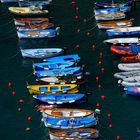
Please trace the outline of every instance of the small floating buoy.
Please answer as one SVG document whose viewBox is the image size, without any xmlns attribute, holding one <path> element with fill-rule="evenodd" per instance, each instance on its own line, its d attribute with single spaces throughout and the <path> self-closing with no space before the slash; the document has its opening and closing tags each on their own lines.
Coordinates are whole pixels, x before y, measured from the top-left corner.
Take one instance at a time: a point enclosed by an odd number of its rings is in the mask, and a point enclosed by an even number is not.
<svg viewBox="0 0 140 140">
<path fill-rule="evenodd" d="M 92 49 L 95 49 L 97 47 L 94 45 L 92 45 Z"/>
<path fill-rule="evenodd" d="M 13 97 L 16 93 L 16 91 L 12 91 L 12 92 Z"/>
<path fill-rule="evenodd" d="M 98 89 L 101 89 L 101 84 L 99 84 L 98 87 Z"/>
<path fill-rule="evenodd" d="M 76 14 L 75 19 L 78 19 L 80 17 L 77 15 Z"/>
<path fill-rule="evenodd" d="M 100 57 L 104 56 L 103 55 L 103 52 L 101 50 L 99 53 Z"/>
<path fill-rule="evenodd" d="M 102 94 L 101 99 L 104 100 L 105 98 L 104 94 L 103 96 Z"/>
<path fill-rule="evenodd" d="M 111 118 L 111 114 L 109 112 L 107 115 L 108 118 Z"/>
<path fill-rule="evenodd" d="M 18 108 L 18 112 L 21 112 L 23 110 L 20 108 Z"/>
<path fill-rule="evenodd" d="M 77 4 L 76 3 L 74 0 L 70 3 L 73 5 Z"/>
<path fill-rule="evenodd" d="M 109 124 L 108 127 L 111 128 L 114 126 L 111 124 Z"/>
<path fill-rule="evenodd" d="M 28 126 L 26 129 L 25 127 L 25 131 L 30 131 L 31 130 Z"/>
<path fill-rule="evenodd" d="M 95 80 L 96 78 L 96 81 L 99 81 L 99 76 L 96 76 Z"/>
<path fill-rule="evenodd" d="M 79 7 L 77 7 L 74 9 L 78 12 L 79 11 Z"/>
<path fill-rule="evenodd" d="M 105 68 L 102 67 L 101 70 L 102 74 L 103 72 L 104 74 Z"/>
<path fill-rule="evenodd" d="M 27 120 L 30 121 L 32 120 L 32 117 L 30 116 L 28 116 Z"/>
<path fill-rule="evenodd" d="M 12 86 L 12 82 L 8 82 L 8 86 L 11 87 Z"/>
<path fill-rule="evenodd" d="M 117 134 L 116 140 L 120 140 L 120 136 L 118 135 Z"/>
<path fill-rule="evenodd" d="M 87 23 L 87 19 L 85 17 L 83 20 L 84 23 Z"/>
<path fill-rule="evenodd" d="M 23 99 L 19 99 L 19 103 L 24 103 L 24 100 Z"/>
<path fill-rule="evenodd" d="M 78 34 L 81 30 L 79 29 L 77 29 Z"/>
<path fill-rule="evenodd" d="M 87 32 L 87 36 L 90 36 L 92 34 L 89 32 Z"/>
<path fill-rule="evenodd" d="M 98 103 L 97 102 L 96 107 L 100 107 L 100 103 Z"/>
<path fill-rule="evenodd" d="M 102 63 L 101 59 L 99 62 L 98 60 L 98 64 L 101 65 Z"/>
<path fill-rule="evenodd" d="M 79 49 L 81 47 L 78 43 L 75 47 L 75 49 Z"/>
</svg>

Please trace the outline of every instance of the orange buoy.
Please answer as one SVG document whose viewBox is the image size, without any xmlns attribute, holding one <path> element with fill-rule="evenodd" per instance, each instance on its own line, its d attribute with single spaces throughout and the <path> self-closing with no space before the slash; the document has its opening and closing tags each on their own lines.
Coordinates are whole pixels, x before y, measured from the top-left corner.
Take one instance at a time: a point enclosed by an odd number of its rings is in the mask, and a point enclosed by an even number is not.
<svg viewBox="0 0 140 140">
<path fill-rule="evenodd" d="M 81 47 L 78 43 L 75 47 L 75 49 L 79 49 Z"/>
<path fill-rule="evenodd" d="M 103 52 L 101 50 L 99 54 L 100 56 L 101 58 L 103 56 Z"/>
<path fill-rule="evenodd" d="M 90 36 L 92 34 L 89 32 L 87 32 L 87 36 Z"/>
<path fill-rule="evenodd" d="M 74 5 L 77 3 L 74 1 L 72 1 L 71 4 Z"/>
</svg>

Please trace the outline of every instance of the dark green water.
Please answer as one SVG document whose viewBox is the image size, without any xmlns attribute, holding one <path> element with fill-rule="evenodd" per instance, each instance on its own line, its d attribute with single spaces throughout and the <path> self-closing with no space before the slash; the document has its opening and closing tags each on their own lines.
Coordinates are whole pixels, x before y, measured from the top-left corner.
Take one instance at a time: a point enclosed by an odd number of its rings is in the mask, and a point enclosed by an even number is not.
<svg viewBox="0 0 140 140">
<path fill-rule="evenodd" d="M 34 83 L 34 79 L 32 73 L 32 61 L 23 59 L 21 55 L 19 46 L 23 48 L 52 47 L 68 47 L 68 53 L 78 53 L 82 59 L 82 63 L 87 65 L 87 69 L 91 74 L 89 81 L 84 87 L 84 91 L 92 93 L 87 104 L 81 105 L 80 104 L 79 108 L 95 109 L 96 102 L 100 102 L 101 106 L 100 129 L 100 133 L 101 135 L 100 140 L 115 140 L 117 135 L 121 135 L 121 140 L 132 140 L 136 139 L 135 136 L 137 127 L 140 127 L 140 109 L 139 111 L 140 102 L 139 98 L 132 97 L 126 96 L 122 89 L 117 85 L 117 81 L 113 78 L 113 74 L 118 71 L 117 66 L 119 59 L 113 56 L 109 50 L 108 46 L 102 43 L 107 37 L 104 31 L 100 31 L 96 28 L 90 31 L 91 35 L 89 36 L 86 35 L 86 31 L 87 31 L 95 26 L 95 22 L 94 18 L 91 18 L 93 13 L 93 1 L 89 0 L 77 0 L 77 5 L 80 9 L 78 13 L 79 17 L 79 20 L 75 21 L 74 16 L 76 15 L 75 6 L 72 6 L 70 0 L 54 0 L 50 10 L 50 15 L 53 17 L 52 22 L 61 27 L 61 32 L 60 36 L 56 39 L 47 41 L 47 39 L 29 41 L 23 40 L 19 41 L 17 37 L 13 22 L 12 20 L 13 16 L 8 12 L 7 7 L 14 4 L 2 4 L 0 10 L 0 49 L 1 47 L 0 56 L 0 72 L 1 76 L 0 81 L 0 107 L 1 111 L 0 118 L 1 118 L 0 125 L 0 140 L 39 140 L 44 139 L 47 134 L 47 131 L 44 126 L 40 124 L 41 117 L 40 113 L 36 112 L 35 105 L 32 98 L 28 93 L 26 89 L 26 82 Z M 138 2 L 136 9 L 130 13 L 128 17 L 134 18 L 134 25 L 139 26 L 140 22 L 139 10 L 140 6 Z M 32 121 L 28 123 L 27 119 L 28 115 L 32 117 Z M 10 80 L 13 85 L 11 89 L 7 85 Z M 80 49 L 76 50 L 74 49 L 77 44 L 81 45 Z M 103 53 L 103 57 L 104 58 L 100 59 L 99 53 L 101 50 Z M 112 115 L 111 119 L 106 118 L 108 113 L 111 113 Z M 24 131 L 26 127 L 32 128 L 29 132 Z M 90 19 L 89 22 L 85 23 L 83 21 L 84 18 Z M 100 78 L 98 83 L 95 80 L 96 75 L 100 77 Z M 100 97 L 101 95 L 105 95 L 106 99 L 103 101 Z M 102 60 L 102 64 L 100 67 L 98 64 L 99 59 Z M 100 91 L 98 89 L 98 84 L 102 84 L 102 87 Z M 14 96 L 10 93 L 14 90 L 16 91 L 16 95 Z M 79 27 L 81 29 L 81 33 L 77 33 L 76 31 Z M 103 67 L 105 68 L 105 72 L 101 74 L 101 69 Z M 108 123 L 113 125 L 112 129 L 108 128 Z M 96 44 L 96 49 L 92 49 L 92 44 Z M 24 99 L 24 103 L 19 103 L 19 99 Z M 16 111 L 19 107 L 23 110 L 20 112 Z"/>
</svg>

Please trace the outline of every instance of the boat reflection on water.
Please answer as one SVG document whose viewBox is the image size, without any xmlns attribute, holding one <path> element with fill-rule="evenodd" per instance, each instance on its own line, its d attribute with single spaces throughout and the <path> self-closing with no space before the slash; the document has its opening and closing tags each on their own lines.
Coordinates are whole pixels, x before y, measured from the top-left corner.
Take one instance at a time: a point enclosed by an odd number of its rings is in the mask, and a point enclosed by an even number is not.
<svg viewBox="0 0 140 140">
<path fill-rule="evenodd" d="M 28 49 L 33 48 L 31 49 L 36 48 L 55 48 L 56 46 L 56 45 L 52 43 L 56 41 L 55 37 L 54 39 L 19 39 L 18 44 L 20 47 L 20 48 L 24 49 Z"/>
</svg>

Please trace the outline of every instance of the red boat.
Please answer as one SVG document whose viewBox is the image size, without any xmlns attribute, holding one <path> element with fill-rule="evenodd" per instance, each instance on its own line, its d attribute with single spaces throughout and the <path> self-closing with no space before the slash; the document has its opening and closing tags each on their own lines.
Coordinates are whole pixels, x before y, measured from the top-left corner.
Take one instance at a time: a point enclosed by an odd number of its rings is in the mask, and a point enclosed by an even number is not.
<svg viewBox="0 0 140 140">
<path fill-rule="evenodd" d="M 112 52 L 118 55 L 137 55 L 137 53 L 136 52 L 132 52 L 131 47 L 132 46 L 112 46 L 110 49 Z"/>
<path fill-rule="evenodd" d="M 121 62 L 129 63 L 133 63 L 140 62 L 140 54 L 133 56 L 129 56 L 123 57 L 121 58 Z"/>
</svg>

